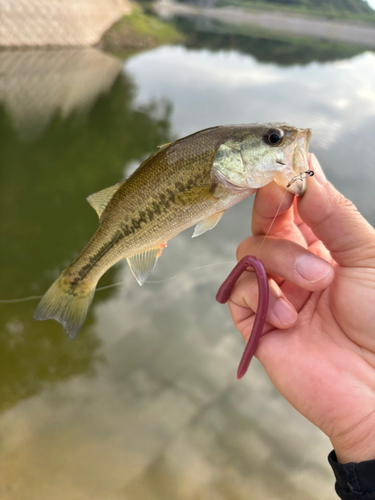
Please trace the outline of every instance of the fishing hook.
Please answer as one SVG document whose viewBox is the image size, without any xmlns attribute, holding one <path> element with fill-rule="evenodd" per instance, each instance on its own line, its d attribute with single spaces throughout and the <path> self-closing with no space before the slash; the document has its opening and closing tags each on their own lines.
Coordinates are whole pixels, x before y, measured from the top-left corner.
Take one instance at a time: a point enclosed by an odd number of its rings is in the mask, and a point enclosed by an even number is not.
<svg viewBox="0 0 375 500">
<path fill-rule="evenodd" d="M 286 188 L 288 188 L 295 182 L 301 180 L 303 180 L 308 177 L 312 177 L 314 175 L 314 171 L 310 170 L 303 172 L 293 177 L 287 185 Z"/>
</svg>

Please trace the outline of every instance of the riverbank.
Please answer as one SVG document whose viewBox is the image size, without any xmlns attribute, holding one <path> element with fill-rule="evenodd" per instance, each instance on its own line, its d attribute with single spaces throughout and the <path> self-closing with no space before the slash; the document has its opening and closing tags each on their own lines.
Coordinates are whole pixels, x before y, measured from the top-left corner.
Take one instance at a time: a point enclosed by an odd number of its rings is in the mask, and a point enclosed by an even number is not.
<svg viewBox="0 0 375 500">
<path fill-rule="evenodd" d="M 318 3 L 321 5 L 316 5 L 316 2 L 312 0 L 301 3 L 282 3 L 277 1 L 261 0 L 220 0 L 215 6 L 220 7 L 229 6 L 243 8 L 247 10 L 267 12 L 271 12 L 288 15 L 297 15 L 341 21 L 350 23 L 357 22 L 361 22 L 375 24 L 375 11 L 370 7 L 363 9 L 363 5 L 357 5 L 357 9 L 350 10 L 344 7 L 343 3 L 339 1 L 335 4 L 331 2 Z"/>
<path fill-rule="evenodd" d="M 272 32 L 297 36 L 302 36 L 347 43 L 345 44 L 361 45 L 370 48 L 375 48 L 375 26 L 361 22 L 338 21 L 325 18 L 318 18 L 299 15 L 287 15 L 279 12 L 267 11 L 257 12 L 236 7 L 202 8 L 188 4 L 179 4 L 161 0 L 154 4 L 155 11 L 162 18 L 168 19 L 174 16 L 183 16 L 200 15 L 221 22 L 241 26 L 247 26 Z"/>
<path fill-rule="evenodd" d="M 133 4 L 132 12 L 113 25 L 103 36 L 98 47 L 108 52 L 117 53 L 129 52 L 147 49 L 164 44 L 170 44 L 184 41 L 184 36 L 175 29 L 172 25 L 145 13 L 139 5 Z"/>
</svg>

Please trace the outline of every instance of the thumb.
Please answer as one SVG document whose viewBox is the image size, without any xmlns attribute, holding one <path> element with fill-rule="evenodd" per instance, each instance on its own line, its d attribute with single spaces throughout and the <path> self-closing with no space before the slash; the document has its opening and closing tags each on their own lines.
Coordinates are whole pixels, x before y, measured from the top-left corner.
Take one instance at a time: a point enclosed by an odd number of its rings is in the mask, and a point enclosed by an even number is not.
<svg viewBox="0 0 375 500">
<path fill-rule="evenodd" d="M 309 163 L 316 176 L 307 179 L 307 188 L 304 196 L 298 200 L 298 208 L 299 214 L 304 223 L 310 227 L 317 238 L 321 240 L 330 252 L 332 257 L 339 265 L 347 267 L 375 267 L 375 230 L 363 217 L 358 211 L 355 206 L 333 187 L 326 179 L 319 163 L 314 155 L 310 155 Z"/>
</svg>

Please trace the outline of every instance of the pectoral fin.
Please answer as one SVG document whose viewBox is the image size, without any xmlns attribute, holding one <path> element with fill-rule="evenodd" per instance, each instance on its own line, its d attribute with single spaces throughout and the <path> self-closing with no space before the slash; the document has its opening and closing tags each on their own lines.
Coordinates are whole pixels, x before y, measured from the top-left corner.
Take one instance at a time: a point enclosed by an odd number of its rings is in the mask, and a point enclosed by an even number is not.
<svg viewBox="0 0 375 500">
<path fill-rule="evenodd" d="M 118 189 L 121 183 L 116 184 L 91 195 L 87 199 L 88 203 L 94 208 L 100 218 L 104 210 L 115 193 Z"/>
<path fill-rule="evenodd" d="M 224 213 L 224 211 L 215 214 L 203 220 L 196 225 L 192 236 L 193 238 L 199 236 L 209 230 L 210 230 L 216 226 L 221 219 Z"/>
<path fill-rule="evenodd" d="M 158 258 L 159 258 L 163 249 L 168 245 L 164 242 L 163 244 L 147 250 L 141 253 L 132 256 L 127 258 L 128 263 L 130 267 L 132 273 L 140 285 L 142 286 L 148 278 L 155 266 Z"/>
</svg>

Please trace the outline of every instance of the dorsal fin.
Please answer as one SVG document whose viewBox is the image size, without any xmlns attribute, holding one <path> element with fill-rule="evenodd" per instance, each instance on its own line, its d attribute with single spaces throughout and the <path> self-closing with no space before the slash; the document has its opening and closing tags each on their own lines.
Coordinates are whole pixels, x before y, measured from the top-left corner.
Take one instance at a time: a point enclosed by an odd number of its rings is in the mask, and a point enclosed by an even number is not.
<svg viewBox="0 0 375 500">
<path fill-rule="evenodd" d="M 168 142 L 170 143 L 167 143 L 160 145 L 157 146 L 158 150 L 164 149 L 165 148 L 171 144 L 172 144 L 172 142 Z"/>
<path fill-rule="evenodd" d="M 160 256 L 163 250 L 166 246 L 166 242 L 162 244 L 157 246 L 140 253 L 127 258 L 128 263 L 132 272 L 138 283 L 142 286 L 149 276 L 154 268 L 156 264 L 157 260 Z"/>
<path fill-rule="evenodd" d="M 94 208 L 100 218 L 104 210 L 112 198 L 114 194 L 118 189 L 121 183 L 118 183 L 114 185 L 104 189 L 91 195 L 87 199 L 88 203 Z"/>
</svg>

